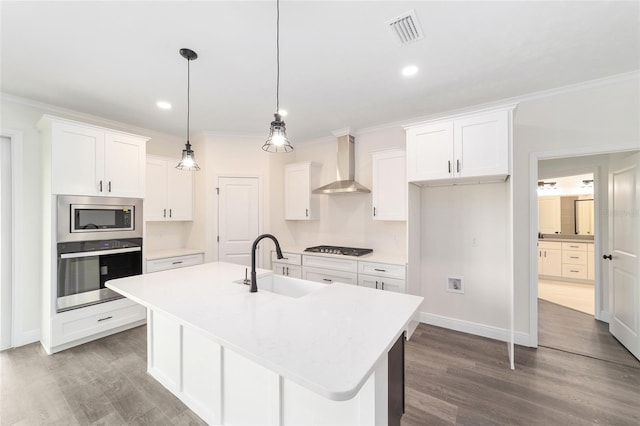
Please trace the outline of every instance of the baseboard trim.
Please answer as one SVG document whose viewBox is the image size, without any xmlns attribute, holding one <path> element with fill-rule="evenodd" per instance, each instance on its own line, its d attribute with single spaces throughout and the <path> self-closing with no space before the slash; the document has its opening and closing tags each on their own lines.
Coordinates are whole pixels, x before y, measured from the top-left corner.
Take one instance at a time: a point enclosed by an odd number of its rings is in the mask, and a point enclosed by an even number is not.
<svg viewBox="0 0 640 426">
<path fill-rule="evenodd" d="M 424 312 L 420 312 L 420 322 L 427 324 L 475 335 L 505 342 L 507 342 L 508 332 L 506 329 L 444 316 Z M 528 333 L 518 332 L 514 332 L 514 343 L 518 345 L 530 347 L 530 337 Z"/>
<path fill-rule="evenodd" d="M 36 342 L 40 341 L 41 337 L 41 329 L 36 329 L 25 332 L 19 333 L 14 334 L 14 339 L 12 343 L 12 347 L 17 347 L 22 346 Z"/>
</svg>

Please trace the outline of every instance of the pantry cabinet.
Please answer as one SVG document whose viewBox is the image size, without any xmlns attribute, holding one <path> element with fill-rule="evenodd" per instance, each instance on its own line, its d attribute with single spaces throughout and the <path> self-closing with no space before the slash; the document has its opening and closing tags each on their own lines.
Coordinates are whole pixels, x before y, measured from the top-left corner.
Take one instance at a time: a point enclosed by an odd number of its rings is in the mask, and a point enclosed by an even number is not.
<svg viewBox="0 0 640 426">
<path fill-rule="evenodd" d="M 401 150 L 389 150 L 387 151 L 376 152 L 372 154 L 372 219 L 377 220 L 400 221 L 406 220 L 407 200 L 406 163 L 405 151 Z"/>
<path fill-rule="evenodd" d="M 45 150 L 50 155 L 51 177 L 51 194 L 140 198 L 144 197 L 145 187 L 145 164 L 146 142 L 148 138 L 45 115 L 39 123 L 39 128 L 42 129 L 46 145 Z"/>
<path fill-rule="evenodd" d="M 320 165 L 312 162 L 296 163 L 285 165 L 284 185 L 284 198 L 285 206 L 284 210 L 285 220 L 315 220 L 319 218 L 319 200 L 317 195 L 312 195 L 312 190 L 320 186 Z"/>
<path fill-rule="evenodd" d="M 453 118 L 414 126 L 407 128 L 407 173 L 408 181 L 434 185 L 499 181 L 504 181 L 510 172 L 509 152 L 511 139 L 511 117 L 513 108 Z"/>
<path fill-rule="evenodd" d="M 174 167 L 180 161 L 176 159 L 148 156 L 146 163 L 147 194 L 144 209 L 146 221 L 188 221 L 193 220 L 193 172 L 179 170 Z"/>
</svg>

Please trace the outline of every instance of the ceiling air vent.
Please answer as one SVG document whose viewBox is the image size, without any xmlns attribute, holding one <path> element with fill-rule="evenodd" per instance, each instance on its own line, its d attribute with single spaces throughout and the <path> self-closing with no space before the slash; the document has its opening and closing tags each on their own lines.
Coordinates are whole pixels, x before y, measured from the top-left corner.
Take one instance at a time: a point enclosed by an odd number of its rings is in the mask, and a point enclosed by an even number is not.
<svg viewBox="0 0 640 426">
<path fill-rule="evenodd" d="M 420 27 L 414 10 L 409 11 L 384 23 L 391 29 L 391 30 L 401 45 L 405 45 L 421 39 L 424 37 L 423 33 Z"/>
</svg>

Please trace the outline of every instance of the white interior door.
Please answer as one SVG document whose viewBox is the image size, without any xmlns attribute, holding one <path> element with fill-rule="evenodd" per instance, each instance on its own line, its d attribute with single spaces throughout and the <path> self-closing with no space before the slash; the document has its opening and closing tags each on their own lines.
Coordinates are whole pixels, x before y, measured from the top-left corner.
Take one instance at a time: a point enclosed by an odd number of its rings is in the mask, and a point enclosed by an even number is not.
<svg viewBox="0 0 640 426">
<path fill-rule="evenodd" d="M 219 261 L 234 263 L 250 266 L 251 260 L 251 245 L 259 233 L 260 209 L 259 178 L 242 177 L 234 178 L 221 176 L 218 180 L 218 201 L 219 239 L 218 243 L 219 251 Z"/>
<path fill-rule="evenodd" d="M 0 140 L 0 350 L 6 349 L 12 346 L 11 338 L 12 334 L 12 258 L 11 260 L 12 252 L 11 248 L 12 242 L 12 229 L 11 204 L 12 200 L 11 187 L 11 147 L 9 138 L 3 137 Z"/>
<path fill-rule="evenodd" d="M 610 253 L 604 255 L 608 257 L 610 303 L 610 331 L 635 357 L 640 359 L 640 281 L 640 262 L 638 258 L 640 254 L 640 152 L 626 156 L 622 156 L 611 161 L 609 180 L 609 245 Z"/>
</svg>

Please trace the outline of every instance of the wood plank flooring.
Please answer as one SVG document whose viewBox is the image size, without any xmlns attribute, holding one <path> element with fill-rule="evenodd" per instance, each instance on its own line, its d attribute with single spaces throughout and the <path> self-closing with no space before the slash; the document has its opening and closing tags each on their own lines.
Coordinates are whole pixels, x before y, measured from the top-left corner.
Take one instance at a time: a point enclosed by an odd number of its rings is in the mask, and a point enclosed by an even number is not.
<svg viewBox="0 0 640 426">
<path fill-rule="evenodd" d="M 628 363 L 610 362 L 548 348 L 531 349 L 518 347 L 516 351 L 516 371 L 508 370 L 506 345 L 501 342 L 421 324 L 406 346 L 406 412 L 402 420 L 402 426 L 425 425 L 581 425 L 586 424 L 621 425 L 640 425 L 640 365 L 637 361 Z M 49 356 L 45 354 L 38 343 L 0 352 L 0 422 L 2 426 L 25 425 L 201 425 L 205 423 L 146 373 L 146 326 L 134 329 Z"/>
</svg>

